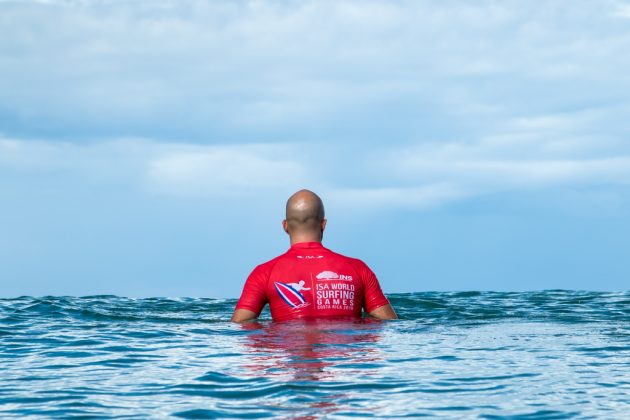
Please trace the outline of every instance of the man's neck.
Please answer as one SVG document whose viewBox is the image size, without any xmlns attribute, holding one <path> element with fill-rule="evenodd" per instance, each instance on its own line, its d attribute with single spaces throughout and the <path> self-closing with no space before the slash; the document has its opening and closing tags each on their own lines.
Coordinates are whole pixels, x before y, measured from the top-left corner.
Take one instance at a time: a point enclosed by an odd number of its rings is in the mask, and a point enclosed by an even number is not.
<svg viewBox="0 0 630 420">
<path fill-rule="evenodd" d="M 290 242 L 291 246 L 292 246 L 298 243 L 309 242 L 320 242 L 321 244 L 322 239 L 320 235 L 320 237 L 310 236 L 291 236 L 290 238 Z"/>
</svg>

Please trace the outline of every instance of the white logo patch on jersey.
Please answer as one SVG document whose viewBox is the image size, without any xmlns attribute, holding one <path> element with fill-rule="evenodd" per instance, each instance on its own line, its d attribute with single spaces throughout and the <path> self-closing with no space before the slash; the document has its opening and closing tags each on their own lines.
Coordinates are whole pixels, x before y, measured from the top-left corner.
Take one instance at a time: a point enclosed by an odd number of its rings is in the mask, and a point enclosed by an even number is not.
<svg viewBox="0 0 630 420">
<path fill-rule="evenodd" d="M 335 280 L 352 281 L 352 276 L 348 275 L 340 275 L 332 271 L 323 271 L 316 276 L 317 279 L 322 281 L 331 280 Z"/>
</svg>

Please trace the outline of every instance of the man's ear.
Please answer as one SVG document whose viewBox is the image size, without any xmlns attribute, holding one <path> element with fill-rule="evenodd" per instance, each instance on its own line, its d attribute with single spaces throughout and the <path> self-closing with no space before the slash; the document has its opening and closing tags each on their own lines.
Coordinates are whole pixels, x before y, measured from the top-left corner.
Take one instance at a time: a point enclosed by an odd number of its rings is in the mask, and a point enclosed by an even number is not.
<svg viewBox="0 0 630 420">
<path fill-rule="evenodd" d="M 289 233 L 287 220 L 286 219 L 282 221 L 282 225 L 284 230 L 288 235 Z"/>
<path fill-rule="evenodd" d="M 326 227 L 327 219 L 323 219 L 321 223 L 321 229 L 322 233 L 324 231 Z"/>
</svg>

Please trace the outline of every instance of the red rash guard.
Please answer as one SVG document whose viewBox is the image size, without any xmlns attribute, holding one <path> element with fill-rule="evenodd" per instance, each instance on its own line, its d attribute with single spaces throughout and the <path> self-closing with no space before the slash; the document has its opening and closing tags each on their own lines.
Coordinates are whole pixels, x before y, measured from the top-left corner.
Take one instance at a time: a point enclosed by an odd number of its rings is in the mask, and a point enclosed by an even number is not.
<svg viewBox="0 0 630 420">
<path fill-rule="evenodd" d="M 368 313 L 390 302 L 382 292 L 377 278 L 367 265 L 360 260 L 338 254 L 324 247 L 318 242 L 296 243 L 284 254 L 256 267 L 247 279 L 236 308 L 254 311 L 257 317 L 268 302 L 273 320 L 278 321 L 301 318 L 337 317 L 342 316 L 361 317 L 363 307 Z"/>
</svg>

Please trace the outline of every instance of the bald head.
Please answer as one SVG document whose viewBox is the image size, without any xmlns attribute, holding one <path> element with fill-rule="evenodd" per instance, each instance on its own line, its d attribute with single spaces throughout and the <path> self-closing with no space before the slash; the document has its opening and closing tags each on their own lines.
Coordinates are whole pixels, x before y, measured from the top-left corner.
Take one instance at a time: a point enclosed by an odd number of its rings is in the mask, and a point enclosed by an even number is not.
<svg viewBox="0 0 630 420">
<path fill-rule="evenodd" d="M 324 207 L 321 198 L 311 191 L 303 189 L 297 192 L 288 199 L 286 206 L 286 225 L 287 230 L 290 235 L 318 235 L 320 241 L 323 228 L 322 224 L 325 219 Z"/>
</svg>

